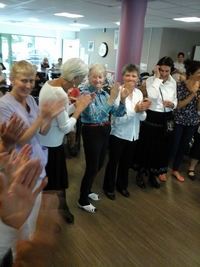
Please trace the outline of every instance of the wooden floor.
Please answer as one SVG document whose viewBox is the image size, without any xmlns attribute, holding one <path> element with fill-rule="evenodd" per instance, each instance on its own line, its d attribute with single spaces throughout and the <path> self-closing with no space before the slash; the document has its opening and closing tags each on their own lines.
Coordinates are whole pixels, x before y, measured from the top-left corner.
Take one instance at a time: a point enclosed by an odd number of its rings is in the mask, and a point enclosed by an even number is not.
<svg viewBox="0 0 200 267">
<path fill-rule="evenodd" d="M 75 158 L 67 159 L 67 166 L 69 175 L 70 185 L 67 191 L 67 201 L 71 211 L 74 215 L 75 221 L 73 225 L 65 224 L 62 228 L 62 233 L 59 237 L 59 245 L 55 247 L 55 253 L 52 257 L 51 266 L 60 267 L 191 267 L 196 267 L 200 266 L 200 166 L 197 166 L 196 176 L 198 177 L 194 182 L 187 178 L 186 172 L 188 168 L 189 160 L 188 156 L 185 156 L 180 172 L 185 178 L 185 182 L 181 183 L 167 174 L 167 183 L 161 183 L 161 189 L 153 189 L 148 183 L 146 177 L 147 188 L 143 190 L 136 185 L 135 177 L 136 173 L 130 169 L 129 181 L 129 185 L 128 189 L 131 195 L 128 199 L 116 192 L 116 200 L 114 201 L 108 199 L 102 191 L 104 167 L 94 181 L 93 191 L 101 196 L 100 202 L 91 202 L 97 207 L 98 211 L 96 214 L 90 214 L 78 208 L 77 203 L 81 181 L 85 167 L 82 143 L 79 155 Z M 106 165 L 107 157 L 104 165 Z"/>
</svg>

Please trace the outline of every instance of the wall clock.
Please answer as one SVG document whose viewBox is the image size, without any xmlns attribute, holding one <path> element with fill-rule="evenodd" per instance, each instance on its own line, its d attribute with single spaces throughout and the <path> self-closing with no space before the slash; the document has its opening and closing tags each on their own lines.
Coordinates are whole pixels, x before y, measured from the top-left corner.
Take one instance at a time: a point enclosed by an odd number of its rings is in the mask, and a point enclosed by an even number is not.
<svg viewBox="0 0 200 267">
<path fill-rule="evenodd" d="M 102 42 L 99 47 L 99 54 L 101 57 L 105 57 L 107 55 L 108 51 L 108 46 L 106 42 Z"/>
</svg>

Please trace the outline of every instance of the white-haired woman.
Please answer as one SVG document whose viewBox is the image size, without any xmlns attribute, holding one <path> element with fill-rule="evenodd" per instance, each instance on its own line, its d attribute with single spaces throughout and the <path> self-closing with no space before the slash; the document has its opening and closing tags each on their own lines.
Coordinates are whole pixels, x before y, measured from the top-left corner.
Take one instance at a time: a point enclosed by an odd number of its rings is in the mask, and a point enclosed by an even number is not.
<svg viewBox="0 0 200 267">
<path fill-rule="evenodd" d="M 82 94 L 86 93 L 93 96 L 93 100 L 91 104 L 83 111 L 81 115 L 82 129 L 82 136 L 83 140 L 86 164 L 86 168 L 84 176 L 83 175 L 80 191 L 80 197 L 78 202 L 78 206 L 88 212 L 94 213 L 97 211 L 96 207 L 92 205 L 89 201 L 89 199 L 96 201 L 100 200 L 99 195 L 92 192 L 92 185 L 95 178 L 98 172 L 103 165 L 107 149 L 108 141 L 109 136 L 111 128 L 109 119 L 110 113 L 118 117 L 126 115 L 125 99 L 131 92 L 126 88 L 120 91 L 120 86 L 118 82 L 110 91 L 110 95 L 101 88 L 105 80 L 106 76 L 106 70 L 103 64 L 97 62 L 93 64 L 89 68 L 89 73 L 88 78 L 89 84 L 83 89 Z M 120 104 L 115 106 L 114 102 L 118 96 L 120 92 Z"/>
<path fill-rule="evenodd" d="M 83 95 L 76 100 L 75 104 L 69 105 L 70 102 L 67 93 L 69 89 L 78 87 L 88 72 L 88 68 L 82 60 L 78 58 L 73 58 L 66 61 L 62 66 L 61 71 L 61 75 L 59 78 L 48 81 L 45 83 L 40 92 L 39 99 L 39 105 L 43 105 L 43 102 L 49 99 L 66 99 L 66 104 L 65 109 L 52 121 L 50 129 L 46 136 L 41 136 L 41 140 L 42 144 L 48 147 L 48 160 L 46 168 L 48 179 L 48 183 L 45 189 L 48 190 L 57 190 L 62 191 L 66 201 L 65 189 L 68 188 L 68 177 L 65 158 L 64 149 L 62 144 L 64 135 L 68 133 L 73 129 L 80 114 L 91 102 L 91 95 Z M 70 211 L 65 200 L 65 206 L 63 207 L 65 210 L 65 217 L 67 222 L 70 223 L 74 222 L 74 218 Z M 68 116 L 74 113 L 71 117 Z"/>
</svg>

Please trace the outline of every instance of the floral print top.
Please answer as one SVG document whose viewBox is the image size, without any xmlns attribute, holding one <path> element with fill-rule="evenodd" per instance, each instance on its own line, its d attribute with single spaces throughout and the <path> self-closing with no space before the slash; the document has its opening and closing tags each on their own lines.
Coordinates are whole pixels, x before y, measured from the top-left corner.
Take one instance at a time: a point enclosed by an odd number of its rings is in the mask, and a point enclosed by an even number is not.
<svg viewBox="0 0 200 267">
<path fill-rule="evenodd" d="M 186 126 L 193 126 L 198 125 L 198 120 L 199 122 L 198 115 L 197 105 L 198 103 L 198 96 L 200 95 L 200 91 L 197 91 L 196 96 L 185 106 L 178 110 L 179 109 L 175 109 L 174 112 L 174 120 L 176 124 L 180 124 Z M 177 83 L 177 94 L 178 102 L 182 100 L 187 98 L 190 94 L 190 92 L 187 88 L 185 82 L 179 82 L 181 83 Z"/>
</svg>

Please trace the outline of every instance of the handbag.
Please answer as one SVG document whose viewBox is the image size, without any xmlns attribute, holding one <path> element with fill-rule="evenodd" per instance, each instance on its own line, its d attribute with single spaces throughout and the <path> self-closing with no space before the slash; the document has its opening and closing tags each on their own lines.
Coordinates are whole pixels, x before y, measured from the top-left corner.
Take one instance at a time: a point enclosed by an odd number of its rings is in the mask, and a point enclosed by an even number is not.
<svg viewBox="0 0 200 267">
<path fill-rule="evenodd" d="M 174 128 L 174 116 L 173 112 L 166 112 L 166 110 L 164 106 L 165 119 L 164 123 L 164 127 L 163 136 L 166 137 L 170 136 L 173 132 Z M 163 96 L 160 88 L 159 88 L 162 100 L 164 102 Z"/>
</svg>

